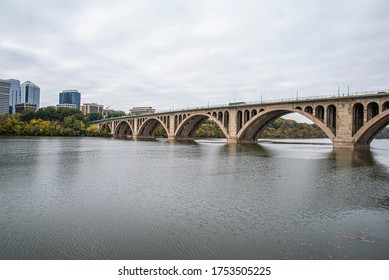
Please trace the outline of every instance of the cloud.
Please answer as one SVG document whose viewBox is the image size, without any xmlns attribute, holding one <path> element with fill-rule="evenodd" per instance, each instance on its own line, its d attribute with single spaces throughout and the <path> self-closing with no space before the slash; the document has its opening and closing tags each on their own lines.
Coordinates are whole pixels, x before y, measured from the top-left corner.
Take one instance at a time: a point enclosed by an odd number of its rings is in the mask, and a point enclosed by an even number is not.
<svg viewBox="0 0 389 280">
<path fill-rule="evenodd" d="M 389 3 L 383 0 L 359 1 L 239 1 L 235 0 L 217 1 L 159 1 L 147 0 L 117 1 L 28 1 L 15 0 L 1 2 L 0 9 L 5 12 L 0 19 L 0 29 L 2 36 L 0 43 L 0 77 L 32 81 L 41 87 L 41 106 L 53 105 L 58 102 L 58 93 L 64 89 L 77 88 L 82 94 L 82 102 L 96 102 L 118 109 L 127 110 L 133 106 L 150 105 L 162 110 L 180 107 L 227 103 L 231 100 L 251 101 L 265 99 L 290 98 L 296 95 L 305 96 L 335 93 L 340 85 L 344 91 L 348 85 L 355 91 L 389 89 L 388 73 L 389 54 L 386 50 L 389 42 L 389 20 L 386 15 L 389 8 Z"/>
</svg>

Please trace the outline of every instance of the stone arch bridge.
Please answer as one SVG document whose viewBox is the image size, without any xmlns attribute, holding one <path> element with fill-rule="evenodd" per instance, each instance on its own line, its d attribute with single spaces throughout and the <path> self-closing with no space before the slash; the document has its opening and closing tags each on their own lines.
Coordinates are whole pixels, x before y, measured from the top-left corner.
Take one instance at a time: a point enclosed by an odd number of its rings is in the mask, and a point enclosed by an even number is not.
<svg viewBox="0 0 389 280">
<path fill-rule="evenodd" d="M 160 125 L 165 129 L 169 140 L 184 140 L 193 139 L 195 132 L 205 120 L 211 119 L 218 125 L 224 134 L 228 143 L 256 143 L 261 134 L 269 124 L 281 116 L 291 113 L 299 113 L 318 125 L 333 143 L 334 148 L 369 149 L 371 142 L 378 133 L 389 124 L 389 92 L 377 92 L 367 94 L 356 94 L 348 96 L 338 96 L 311 98 L 296 100 L 285 100 L 270 102 L 246 103 L 236 103 L 220 106 L 204 107 L 134 116 L 128 116 L 97 121 L 90 123 L 100 130 L 107 130 L 115 137 L 131 139 L 154 139 L 156 130 Z"/>
</svg>

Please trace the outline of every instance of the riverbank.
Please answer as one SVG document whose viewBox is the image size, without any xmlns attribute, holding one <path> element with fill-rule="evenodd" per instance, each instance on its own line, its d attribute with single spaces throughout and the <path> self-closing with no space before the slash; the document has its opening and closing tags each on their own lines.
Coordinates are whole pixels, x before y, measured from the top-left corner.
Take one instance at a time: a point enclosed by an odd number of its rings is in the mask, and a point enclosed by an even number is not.
<svg viewBox="0 0 389 280">
<path fill-rule="evenodd" d="M 26 111 L 20 114 L 8 114 L 0 116 L 0 135 L 17 136 L 91 136 L 110 137 L 110 133 L 105 131 L 100 131 L 87 123 L 90 119 L 91 115 L 83 115 L 80 111 L 75 109 L 47 107 L 38 110 L 37 112 L 33 111 Z"/>
</svg>

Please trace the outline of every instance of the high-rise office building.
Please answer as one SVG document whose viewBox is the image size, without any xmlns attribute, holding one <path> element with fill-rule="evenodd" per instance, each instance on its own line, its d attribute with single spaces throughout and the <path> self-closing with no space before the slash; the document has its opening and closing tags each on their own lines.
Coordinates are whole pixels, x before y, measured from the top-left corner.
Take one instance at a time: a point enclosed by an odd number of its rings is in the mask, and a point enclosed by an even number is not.
<svg viewBox="0 0 389 280">
<path fill-rule="evenodd" d="M 9 81 L 0 79 L 0 114 L 4 114 L 9 113 L 9 99 L 11 83 Z"/>
<path fill-rule="evenodd" d="M 73 104 L 77 107 L 76 108 L 80 110 L 81 93 L 76 90 L 65 90 L 59 93 L 59 104 Z"/>
<path fill-rule="evenodd" d="M 15 79 L 9 79 L 10 84 L 11 84 L 10 88 L 9 103 L 9 113 L 14 114 L 12 113 L 16 113 L 16 109 L 15 108 L 16 104 L 22 103 L 21 102 L 21 90 L 20 81 Z"/>
<path fill-rule="evenodd" d="M 35 108 L 39 109 L 40 103 L 40 88 L 31 82 L 29 81 L 27 81 L 21 84 L 21 98 L 20 103 L 23 103 L 34 104 L 38 106 Z"/>
</svg>

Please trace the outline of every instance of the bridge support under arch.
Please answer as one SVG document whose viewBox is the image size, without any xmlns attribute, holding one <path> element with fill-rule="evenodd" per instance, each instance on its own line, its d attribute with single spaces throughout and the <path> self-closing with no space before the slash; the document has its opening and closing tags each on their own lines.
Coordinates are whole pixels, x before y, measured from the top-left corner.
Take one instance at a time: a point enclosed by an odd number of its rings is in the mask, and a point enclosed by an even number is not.
<svg viewBox="0 0 389 280">
<path fill-rule="evenodd" d="M 237 137 L 231 137 L 227 138 L 227 143 L 230 144 L 237 144 L 238 142 L 238 141 Z"/>
</svg>

